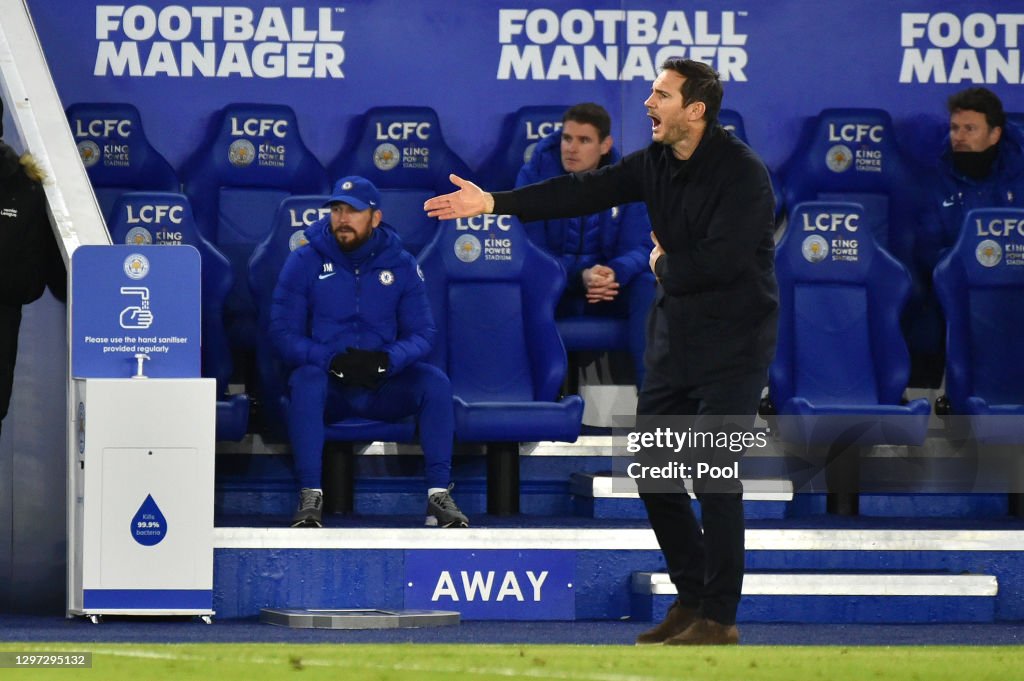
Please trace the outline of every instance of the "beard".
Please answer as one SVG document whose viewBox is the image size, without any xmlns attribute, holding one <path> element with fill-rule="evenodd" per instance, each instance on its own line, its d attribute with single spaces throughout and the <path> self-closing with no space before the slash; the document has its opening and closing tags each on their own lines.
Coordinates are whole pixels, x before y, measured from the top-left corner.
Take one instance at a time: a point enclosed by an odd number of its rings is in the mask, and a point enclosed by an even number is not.
<svg viewBox="0 0 1024 681">
<path fill-rule="evenodd" d="M 368 241 L 371 234 L 372 230 L 361 236 L 361 237 L 351 228 L 344 227 L 334 230 L 334 235 L 340 247 L 343 252 L 350 252 L 357 249 Z"/>
</svg>

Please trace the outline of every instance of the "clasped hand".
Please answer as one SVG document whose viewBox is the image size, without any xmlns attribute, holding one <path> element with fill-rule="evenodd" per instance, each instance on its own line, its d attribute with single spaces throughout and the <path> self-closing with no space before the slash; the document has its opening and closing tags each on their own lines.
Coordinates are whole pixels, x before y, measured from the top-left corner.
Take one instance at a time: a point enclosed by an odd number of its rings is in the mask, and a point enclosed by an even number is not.
<svg viewBox="0 0 1024 681">
<path fill-rule="evenodd" d="M 615 270 L 605 265 L 596 265 L 583 271 L 581 276 L 586 292 L 586 298 L 589 303 L 599 303 L 613 300 L 619 293 L 620 284 L 616 280 Z"/>
</svg>

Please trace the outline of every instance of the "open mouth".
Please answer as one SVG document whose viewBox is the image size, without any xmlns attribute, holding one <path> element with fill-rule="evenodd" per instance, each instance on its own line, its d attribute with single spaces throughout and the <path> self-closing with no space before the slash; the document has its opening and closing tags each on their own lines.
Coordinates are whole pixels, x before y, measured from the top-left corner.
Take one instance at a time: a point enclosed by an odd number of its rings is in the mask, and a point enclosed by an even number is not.
<svg viewBox="0 0 1024 681">
<path fill-rule="evenodd" d="M 661 119 L 654 114 L 649 112 L 648 115 L 652 122 L 652 132 L 656 132 L 659 128 L 661 124 Z"/>
</svg>

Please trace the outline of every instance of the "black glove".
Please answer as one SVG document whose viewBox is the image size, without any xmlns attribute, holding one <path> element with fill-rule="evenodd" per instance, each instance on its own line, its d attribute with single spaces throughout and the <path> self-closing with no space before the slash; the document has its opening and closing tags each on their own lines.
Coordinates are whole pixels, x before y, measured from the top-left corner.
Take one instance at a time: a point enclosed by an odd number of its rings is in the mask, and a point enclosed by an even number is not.
<svg viewBox="0 0 1024 681">
<path fill-rule="evenodd" d="M 347 353 L 337 353 L 331 359 L 329 368 L 330 373 L 342 380 L 342 382 L 347 384 L 352 383 L 352 368 L 354 365 L 353 356 Z"/>
<path fill-rule="evenodd" d="M 356 385 L 370 389 L 376 388 L 386 376 L 389 365 L 389 358 L 386 352 L 378 351 L 371 351 L 348 347 L 346 353 L 338 353 L 331 359 L 330 371 L 346 385 Z"/>
</svg>

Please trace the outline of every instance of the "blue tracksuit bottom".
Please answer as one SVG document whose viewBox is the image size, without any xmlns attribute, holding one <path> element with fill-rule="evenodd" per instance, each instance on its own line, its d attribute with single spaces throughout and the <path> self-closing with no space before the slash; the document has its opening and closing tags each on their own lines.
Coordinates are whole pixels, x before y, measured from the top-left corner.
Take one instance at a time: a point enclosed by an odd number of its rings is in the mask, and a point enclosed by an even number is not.
<svg viewBox="0 0 1024 681">
<path fill-rule="evenodd" d="M 425 475 L 428 488 L 443 488 L 449 485 L 453 442 L 454 416 L 451 386 L 448 377 L 437 367 L 424 363 L 416 363 L 391 376 L 374 389 L 345 385 L 338 379 L 318 367 L 307 365 L 294 370 L 289 378 L 290 400 L 288 411 L 288 424 L 297 476 L 301 488 L 321 488 L 323 446 L 325 439 L 325 425 L 351 416 L 383 421 L 393 421 L 415 415 L 425 462 Z"/>
</svg>

